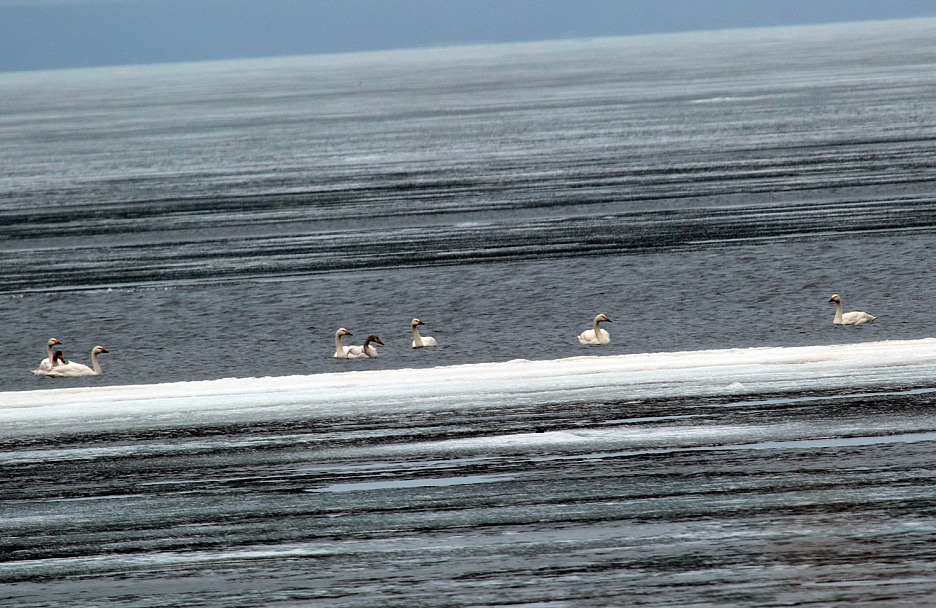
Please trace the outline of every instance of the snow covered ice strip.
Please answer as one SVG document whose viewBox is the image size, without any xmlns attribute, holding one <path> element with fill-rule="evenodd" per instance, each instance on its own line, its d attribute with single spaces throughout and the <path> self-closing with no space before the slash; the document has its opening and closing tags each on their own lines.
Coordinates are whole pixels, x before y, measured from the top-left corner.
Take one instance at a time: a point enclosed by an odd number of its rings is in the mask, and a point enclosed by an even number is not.
<svg viewBox="0 0 936 608">
<path fill-rule="evenodd" d="M 735 396 L 784 391 L 928 383 L 936 374 L 936 337 L 918 340 L 803 347 L 775 347 L 577 357 L 544 361 L 526 360 L 429 368 L 341 372 L 299 376 L 224 379 L 211 381 L 61 389 L 0 393 L 0 432 L 10 435 L 185 426 L 285 419 L 522 405 L 633 400 L 676 397 L 726 395 Z"/>
</svg>

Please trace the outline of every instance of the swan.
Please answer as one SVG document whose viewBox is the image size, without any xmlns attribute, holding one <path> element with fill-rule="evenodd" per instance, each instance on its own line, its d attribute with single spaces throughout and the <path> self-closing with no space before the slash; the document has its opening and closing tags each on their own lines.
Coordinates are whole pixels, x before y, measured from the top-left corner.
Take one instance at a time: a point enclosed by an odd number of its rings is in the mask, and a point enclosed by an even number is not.
<svg viewBox="0 0 936 608">
<path fill-rule="evenodd" d="M 351 347 L 342 345 L 342 336 L 349 336 L 353 335 L 350 331 L 342 327 L 336 331 L 335 336 L 336 351 L 333 356 L 336 358 L 347 358 L 347 353 Z"/>
<path fill-rule="evenodd" d="M 604 322 L 612 323 L 610 318 L 603 314 L 598 314 L 594 319 L 593 329 L 582 332 L 578 337 L 580 344 L 585 345 L 605 345 L 610 343 L 610 334 L 605 330 L 599 327 L 599 323 Z"/>
<path fill-rule="evenodd" d="M 425 325 L 422 321 L 415 317 L 411 322 L 413 338 L 412 348 L 431 347 L 436 346 L 437 344 L 436 340 L 430 336 L 423 337 L 419 334 L 418 327 L 420 325 Z"/>
<path fill-rule="evenodd" d="M 62 351 L 58 350 L 54 352 L 52 359 L 52 367 L 48 369 L 39 369 L 33 370 L 32 374 L 39 376 L 60 376 L 58 372 L 61 367 L 68 364 L 69 362 L 65 360 L 64 356 Z"/>
<path fill-rule="evenodd" d="M 76 377 L 98 375 L 102 375 L 102 370 L 98 358 L 100 354 L 110 352 L 101 346 L 95 346 L 91 351 L 92 367 L 73 362 L 64 363 L 56 366 L 51 370 L 45 374 L 51 377 Z"/>
<path fill-rule="evenodd" d="M 61 342 L 57 339 L 53 337 L 47 341 L 47 358 L 43 359 L 36 370 L 32 372 L 37 375 L 42 375 L 42 372 L 47 372 L 51 370 L 54 365 L 55 358 L 52 349 L 53 345 L 61 345 Z"/>
<path fill-rule="evenodd" d="M 378 336 L 374 335 L 369 335 L 362 346 L 353 346 L 349 347 L 345 358 L 352 359 L 377 358 L 378 355 L 376 347 L 371 344 L 373 343 L 382 345 L 384 344 Z"/>
<path fill-rule="evenodd" d="M 838 294 L 833 294 L 828 302 L 836 302 L 836 310 L 833 323 L 839 325 L 858 325 L 873 322 L 877 317 L 864 312 L 860 312 L 856 311 L 843 314 L 843 306 L 841 298 Z"/>
</svg>

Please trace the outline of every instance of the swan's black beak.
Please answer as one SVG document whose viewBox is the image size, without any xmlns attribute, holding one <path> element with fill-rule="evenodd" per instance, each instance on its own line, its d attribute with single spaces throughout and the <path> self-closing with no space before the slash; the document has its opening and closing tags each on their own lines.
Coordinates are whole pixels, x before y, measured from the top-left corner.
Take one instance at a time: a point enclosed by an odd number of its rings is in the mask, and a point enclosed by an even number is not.
<svg viewBox="0 0 936 608">
<path fill-rule="evenodd" d="M 383 341 L 379 338 L 375 338 L 374 341 L 382 345 L 384 345 Z"/>
<path fill-rule="evenodd" d="M 109 351 L 103 348 L 101 348 L 100 352 L 103 353 L 108 353 Z"/>
</svg>

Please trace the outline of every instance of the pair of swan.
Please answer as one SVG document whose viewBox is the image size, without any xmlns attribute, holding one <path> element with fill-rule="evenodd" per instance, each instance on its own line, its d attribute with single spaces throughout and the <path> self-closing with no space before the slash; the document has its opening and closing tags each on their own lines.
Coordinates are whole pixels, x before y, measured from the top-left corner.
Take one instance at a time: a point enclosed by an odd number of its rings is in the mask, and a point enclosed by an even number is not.
<svg viewBox="0 0 936 608">
<path fill-rule="evenodd" d="M 840 325 L 858 325 L 873 322 L 877 317 L 865 312 L 852 311 L 854 312 L 843 313 L 843 306 L 841 298 L 838 294 L 833 294 L 828 302 L 836 304 L 836 312 L 833 320 L 833 324 Z"/>
<path fill-rule="evenodd" d="M 378 336 L 374 335 L 369 335 L 362 346 L 344 346 L 342 343 L 343 336 L 349 336 L 353 335 L 350 331 L 344 328 L 339 328 L 336 332 L 335 336 L 336 346 L 335 358 L 344 359 L 353 359 L 376 358 L 378 355 L 377 350 L 374 344 L 384 344 Z"/>
<path fill-rule="evenodd" d="M 47 343 L 47 349 L 48 357 L 40 362 L 39 367 L 31 373 L 35 375 L 53 377 L 77 377 L 102 375 L 102 369 L 98 358 L 100 354 L 109 352 L 101 346 L 96 346 L 92 349 L 91 356 L 92 366 L 66 361 L 61 351 L 52 351 L 52 346 L 62 344 L 57 339 L 51 338 Z"/>
<path fill-rule="evenodd" d="M 839 325 L 859 325 L 873 322 L 877 317 L 865 312 L 856 311 L 843 313 L 843 304 L 839 294 L 833 294 L 829 301 L 836 303 L 836 310 L 833 323 Z M 593 321 L 593 328 L 583 332 L 577 337 L 581 345 L 606 345 L 610 343 L 610 334 L 598 325 L 603 322 L 613 322 L 604 314 L 598 314 Z M 416 335 L 415 324 L 417 320 L 414 319 L 414 335 Z"/>
</svg>

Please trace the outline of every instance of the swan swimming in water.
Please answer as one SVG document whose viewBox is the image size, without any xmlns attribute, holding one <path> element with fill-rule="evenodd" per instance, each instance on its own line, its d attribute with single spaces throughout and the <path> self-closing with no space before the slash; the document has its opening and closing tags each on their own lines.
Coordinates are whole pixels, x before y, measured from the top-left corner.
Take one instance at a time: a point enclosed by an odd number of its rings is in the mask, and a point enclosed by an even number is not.
<svg viewBox="0 0 936 608">
<path fill-rule="evenodd" d="M 53 345 L 61 345 L 60 341 L 53 337 L 47 341 L 47 358 L 43 359 L 36 370 L 32 372 L 37 375 L 43 375 L 42 372 L 47 372 L 51 370 L 54 365 L 54 355 L 52 349 Z"/>
<path fill-rule="evenodd" d="M 95 346 L 91 351 L 92 367 L 83 364 L 72 362 L 64 363 L 63 357 L 54 357 L 63 362 L 61 365 L 57 365 L 43 374 L 52 377 L 72 377 L 93 376 L 102 375 L 102 371 L 98 357 L 100 354 L 109 352 L 101 346 Z"/>
<path fill-rule="evenodd" d="M 52 367 L 48 369 L 39 369 L 33 370 L 32 374 L 39 376 L 61 376 L 57 372 L 63 365 L 67 365 L 69 362 L 65 360 L 64 356 L 62 351 L 58 350 L 54 352 L 52 359 Z"/>
<path fill-rule="evenodd" d="M 436 346 L 437 342 L 433 337 L 429 336 L 424 337 L 419 334 L 418 327 L 420 325 L 425 325 L 422 321 L 415 317 L 411 322 L 413 338 L 412 348 L 431 347 Z"/>
<path fill-rule="evenodd" d="M 610 343 L 610 334 L 605 330 L 599 327 L 599 323 L 604 322 L 612 323 L 610 318 L 603 314 L 599 314 L 594 318 L 593 329 L 582 332 L 578 337 L 578 341 L 583 345 L 606 345 Z"/>
<path fill-rule="evenodd" d="M 342 359 L 347 358 L 348 350 L 353 347 L 342 345 L 342 336 L 349 336 L 353 335 L 350 331 L 342 327 L 337 330 L 335 334 L 336 351 L 333 356 Z"/>
<path fill-rule="evenodd" d="M 833 294 L 828 302 L 836 302 L 836 310 L 833 323 L 837 325 L 858 325 L 873 322 L 877 317 L 864 312 L 853 311 L 843 314 L 843 306 L 841 298 L 838 294 Z"/>
<path fill-rule="evenodd" d="M 369 335 L 362 346 L 354 346 L 348 347 L 345 358 L 350 359 L 377 358 L 378 354 L 376 348 L 373 344 L 385 345 L 377 335 Z"/>
</svg>

